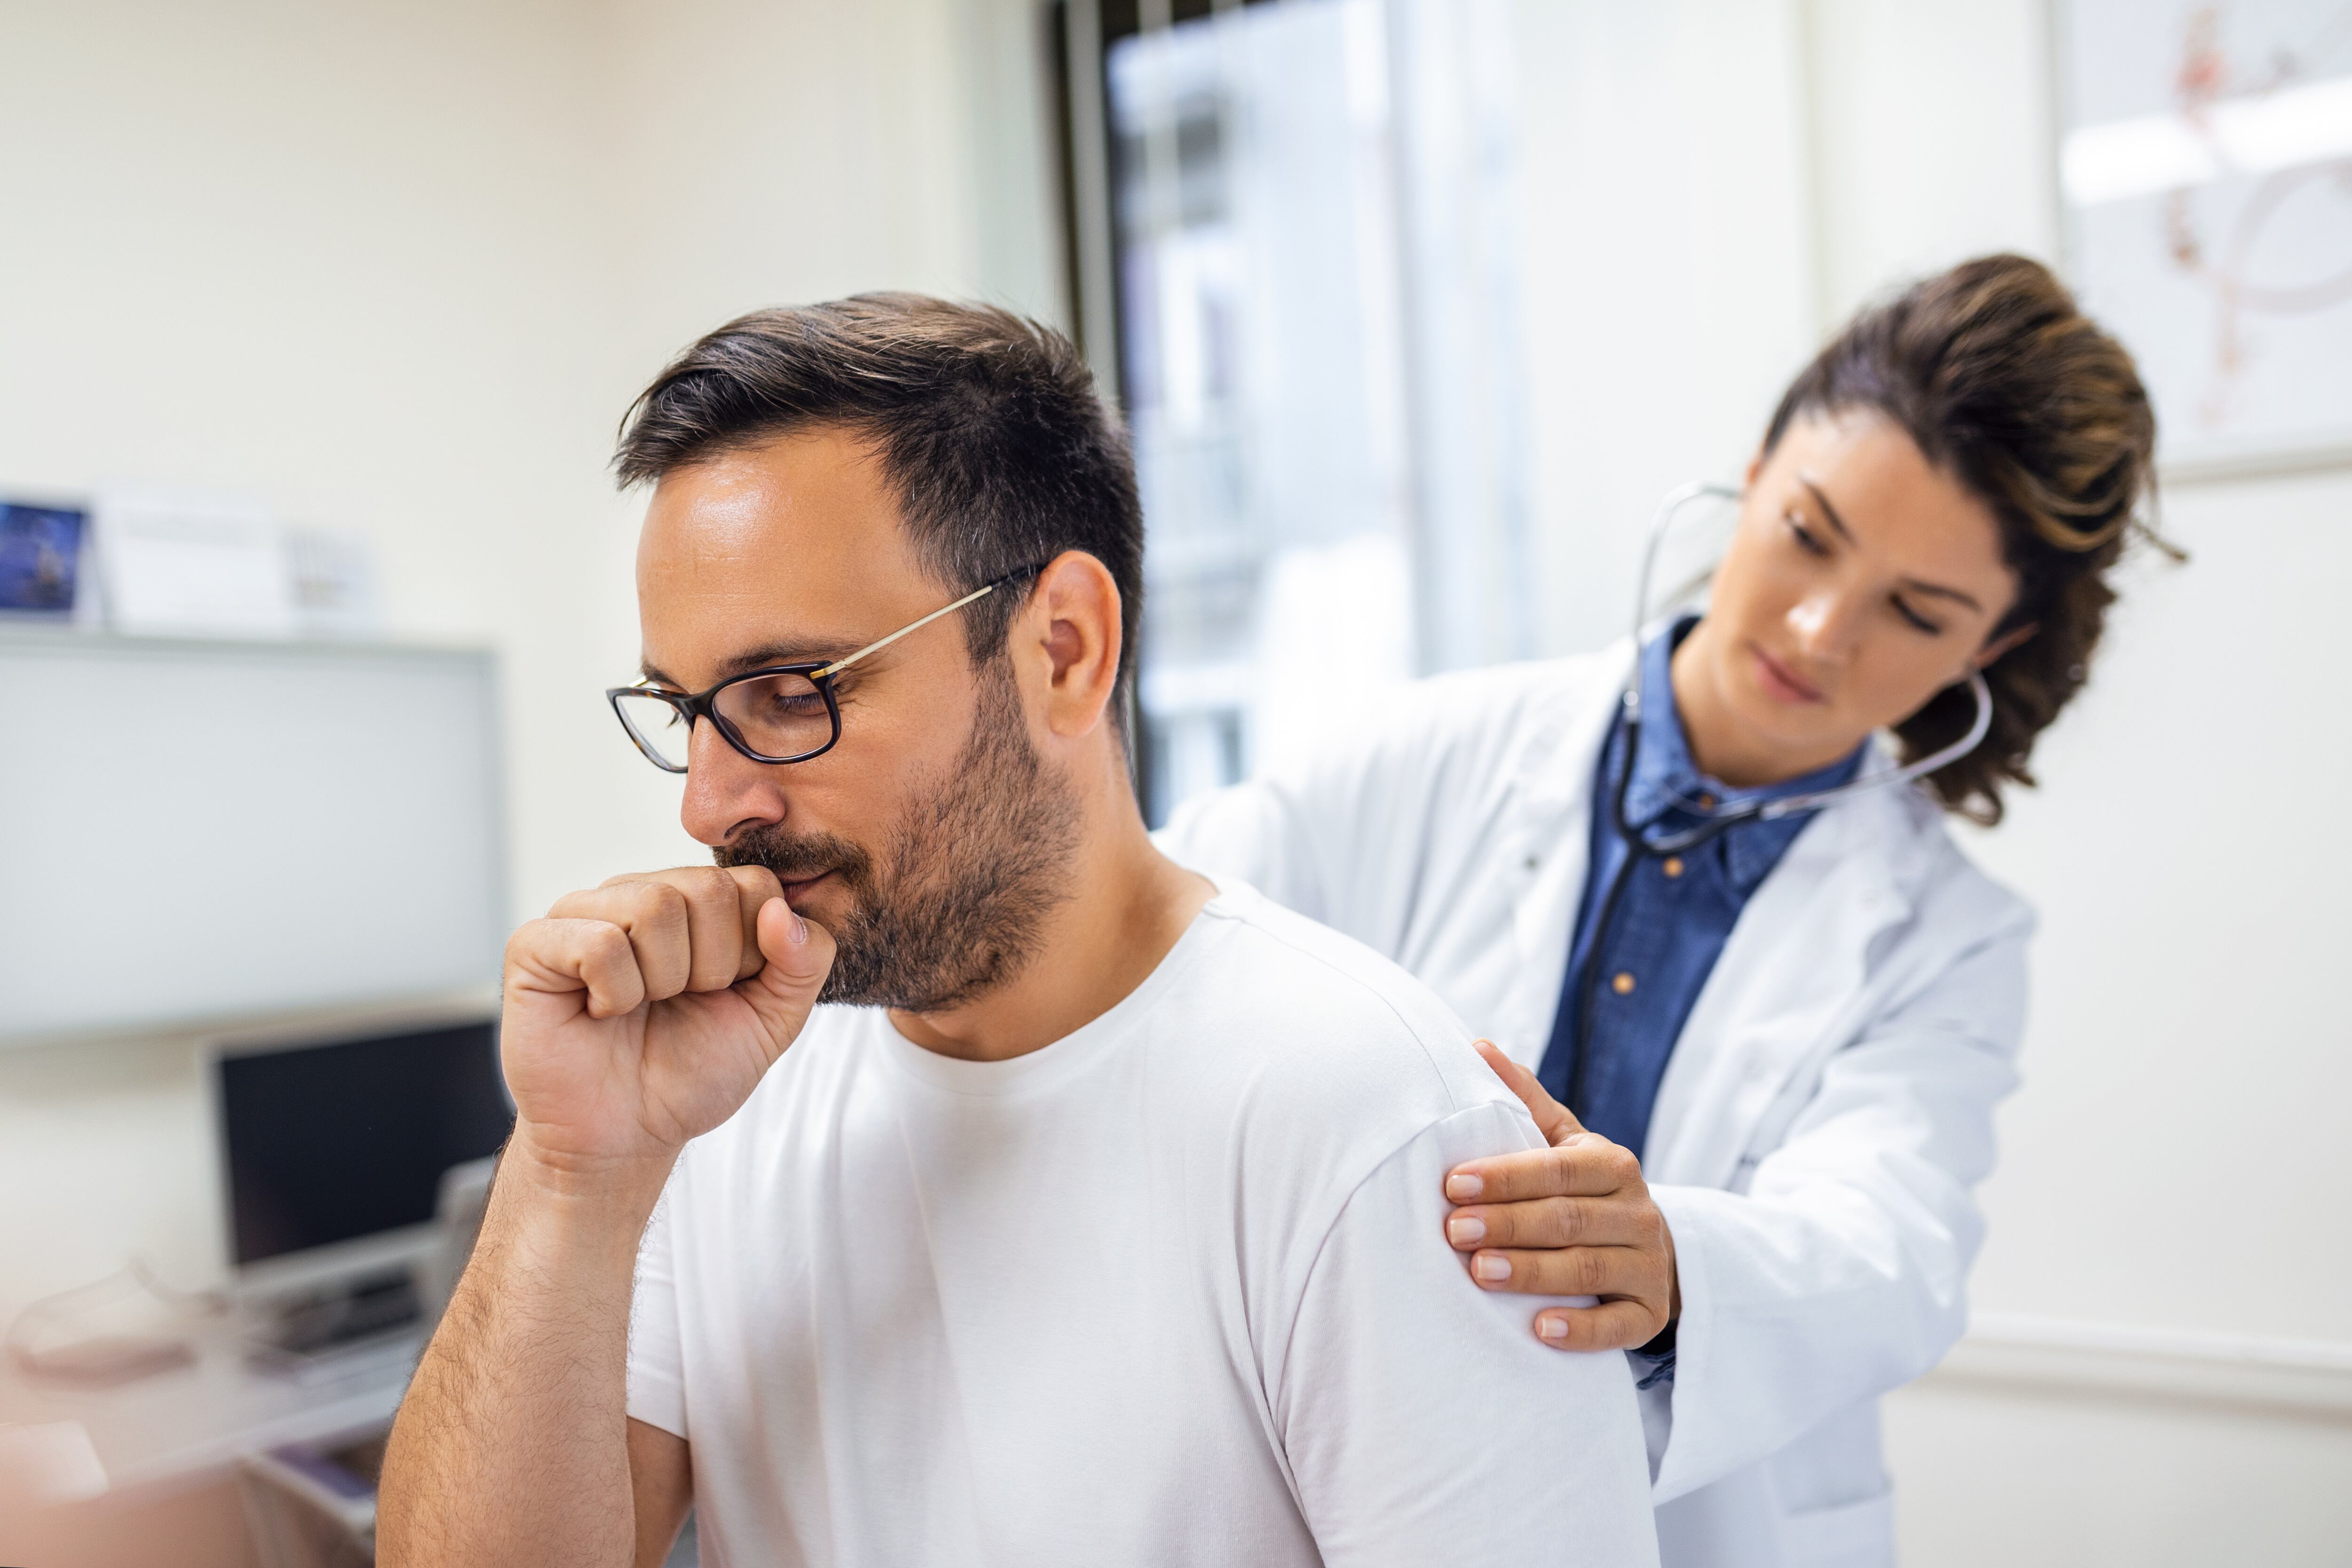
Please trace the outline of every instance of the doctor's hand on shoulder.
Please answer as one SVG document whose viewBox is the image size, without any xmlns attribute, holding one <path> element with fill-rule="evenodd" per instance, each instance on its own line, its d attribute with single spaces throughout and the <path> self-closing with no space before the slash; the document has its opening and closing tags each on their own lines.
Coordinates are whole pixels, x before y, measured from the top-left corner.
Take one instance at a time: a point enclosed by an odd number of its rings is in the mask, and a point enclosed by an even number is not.
<svg viewBox="0 0 2352 1568">
<path fill-rule="evenodd" d="M 1475 1047 L 1499 1078 L 1525 1102 L 1549 1147 L 1465 1163 L 1447 1173 L 1447 1237 L 1483 1289 L 1528 1294 L 1596 1296 L 1600 1302 L 1589 1308 L 1550 1308 L 1535 1315 L 1537 1337 L 1554 1348 L 1587 1352 L 1639 1348 L 1662 1333 L 1680 1311 L 1673 1237 L 1630 1150 L 1588 1131 L 1524 1068 L 1483 1039 Z"/>
<path fill-rule="evenodd" d="M 719 1125 L 739 1109 L 805 1024 L 834 958 L 833 939 L 791 909 L 773 873 L 761 867 L 700 867 L 625 875 L 560 900 L 546 917 L 520 927 L 506 950 L 501 1057 L 519 1117 L 510 1153 L 523 1152 L 554 1171 L 596 1179 L 634 1171 L 659 1184 L 684 1142 Z"/>
</svg>

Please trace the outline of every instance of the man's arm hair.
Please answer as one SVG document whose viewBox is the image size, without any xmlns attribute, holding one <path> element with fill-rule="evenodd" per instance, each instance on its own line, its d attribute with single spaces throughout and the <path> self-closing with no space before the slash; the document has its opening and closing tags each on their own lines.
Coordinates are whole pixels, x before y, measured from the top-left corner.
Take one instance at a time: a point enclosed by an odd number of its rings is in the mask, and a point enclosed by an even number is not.
<svg viewBox="0 0 2352 1568">
<path fill-rule="evenodd" d="M 519 1138 L 501 1163 L 478 1244 L 409 1389 L 392 1433 L 380 1492 L 377 1559 L 387 1568 L 625 1568 L 633 1563 L 657 1568 L 674 1540 L 691 1492 L 686 1441 L 625 1416 L 625 1353 L 636 1245 L 666 1173 L 635 1170 L 584 1177 L 537 1159 Z"/>
</svg>

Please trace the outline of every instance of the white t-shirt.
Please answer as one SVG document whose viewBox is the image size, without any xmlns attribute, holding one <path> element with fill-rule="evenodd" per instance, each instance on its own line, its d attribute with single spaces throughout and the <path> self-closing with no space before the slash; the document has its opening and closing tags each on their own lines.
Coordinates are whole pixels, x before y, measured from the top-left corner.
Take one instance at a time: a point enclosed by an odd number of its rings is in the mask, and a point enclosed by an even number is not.
<svg viewBox="0 0 2352 1568">
<path fill-rule="evenodd" d="M 1133 994 L 1070 1037 L 1008 1062 L 965 1062 L 915 1047 L 877 1010 L 823 1007 L 739 1113 L 685 1151 L 642 1246 L 629 1344 L 629 1415 L 689 1439 L 700 1547 L 712 1563 L 1129 1568 L 1159 1564 L 1655 1563 L 1645 1450 L 1625 1357 L 1557 1353 L 1532 1338 L 1530 1298 L 1481 1292 L 1443 1238 L 1443 1173 L 1463 1159 L 1539 1145 L 1528 1116 L 1470 1049 L 1465 1030 L 1423 986 L 1371 952 L 1238 887 L 1224 889 Z"/>
</svg>

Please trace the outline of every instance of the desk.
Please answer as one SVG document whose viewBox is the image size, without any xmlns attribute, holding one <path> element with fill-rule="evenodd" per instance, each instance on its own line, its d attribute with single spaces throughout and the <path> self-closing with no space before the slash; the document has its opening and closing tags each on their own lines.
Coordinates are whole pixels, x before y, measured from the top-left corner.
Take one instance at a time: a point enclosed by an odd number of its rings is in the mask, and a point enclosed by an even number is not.
<svg viewBox="0 0 2352 1568">
<path fill-rule="evenodd" d="M 0 1423 L 78 1422 L 88 1434 L 108 1481 L 103 1502 L 136 1505 L 224 1479 L 243 1457 L 291 1442 L 333 1442 L 382 1429 L 394 1414 L 422 1348 L 421 1331 L 386 1340 L 323 1362 L 297 1377 L 249 1365 L 234 1322 L 203 1324 L 192 1342 L 197 1358 L 191 1363 L 107 1390 L 83 1390 L 27 1377 L 12 1363 L 0 1368 Z"/>
<path fill-rule="evenodd" d="M 79 1510 L 134 1510 L 189 1495 L 228 1480 L 242 1458 L 289 1443 L 332 1444 L 381 1431 L 394 1415 L 424 1344 L 421 1331 L 334 1358 L 304 1380 L 259 1370 L 247 1363 L 234 1324 L 213 1323 L 194 1342 L 195 1363 L 107 1391 L 77 1391 L 26 1378 L 12 1364 L 0 1367 L 0 1423 L 77 1422 L 87 1431 L 108 1479 L 108 1490 Z M 207 1558 L 199 1541 L 175 1536 L 168 1560 L 144 1542 L 126 1552 L 37 1552 L 38 1561 L 64 1563 L 133 1564 L 250 1562 L 242 1517 L 211 1521 L 222 1537 Z M 668 1559 L 669 1568 L 692 1568 L 698 1559 L 694 1521 L 690 1515 Z M 0 1560 L 19 1561 L 6 1553 L 15 1542 L 0 1542 Z"/>
</svg>

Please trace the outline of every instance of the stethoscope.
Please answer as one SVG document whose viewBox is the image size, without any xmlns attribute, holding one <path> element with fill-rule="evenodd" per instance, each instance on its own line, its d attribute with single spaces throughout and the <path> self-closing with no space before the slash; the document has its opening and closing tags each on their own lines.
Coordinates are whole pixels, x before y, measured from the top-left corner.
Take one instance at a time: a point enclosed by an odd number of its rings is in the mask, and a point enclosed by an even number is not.
<svg viewBox="0 0 2352 1568">
<path fill-rule="evenodd" d="M 1566 1101 L 1572 1112 L 1583 1114 L 1585 1068 L 1589 1059 L 1602 954 L 1621 899 L 1635 869 L 1645 858 L 1678 857 L 1705 847 L 1744 822 L 1770 820 L 1823 808 L 1857 794 L 1913 782 L 1971 752 L 1989 733 L 1993 716 L 1992 696 L 1981 672 L 1971 668 L 1965 680 L 1977 704 L 1973 722 L 1965 736 L 1930 754 L 1895 769 L 1869 773 L 1831 788 L 1772 799 L 1717 805 L 1676 796 L 1675 806 L 1704 819 L 1696 826 L 1657 840 L 1647 837 L 1627 817 L 1626 804 L 1639 747 L 1642 708 L 1642 635 L 1648 623 L 1652 580 L 1662 546 L 1684 508 L 1699 500 L 1738 500 L 1743 492 L 1734 487 L 1696 480 L 1666 494 L 1652 523 L 1638 575 L 1633 625 L 1633 670 L 1622 697 L 1623 745 L 1609 801 L 1612 826 L 1627 852 L 1604 893 L 1578 984 L 1580 1027 Z"/>
</svg>

